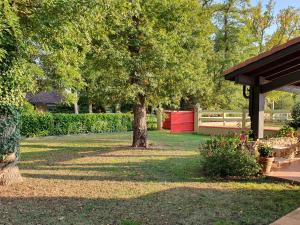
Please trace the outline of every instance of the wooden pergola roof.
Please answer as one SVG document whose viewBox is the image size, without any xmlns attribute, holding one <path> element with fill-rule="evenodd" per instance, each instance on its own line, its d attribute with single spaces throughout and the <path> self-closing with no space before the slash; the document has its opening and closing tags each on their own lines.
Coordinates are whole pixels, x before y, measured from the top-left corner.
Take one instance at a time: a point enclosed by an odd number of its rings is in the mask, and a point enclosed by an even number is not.
<svg viewBox="0 0 300 225">
<path fill-rule="evenodd" d="M 274 90 L 279 89 L 293 92 L 300 93 L 300 36 L 286 43 L 272 49 L 235 66 L 228 70 L 224 72 L 225 79 L 233 81 L 240 84 L 253 86 L 255 82 L 255 78 L 260 77 L 262 84 L 261 82 L 260 92 L 263 93 Z"/>
<path fill-rule="evenodd" d="M 226 79 L 246 86 L 250 86 L 249 96 L 247 96 L 244 89 L 244 96 L 249 97 L 249 111 L 251 118 L 251 128 L 253 131 L 253 137 L 258 138 L 263 138 L 264 130 L 264 116 L 265 94 L 266 93 L 273 90 L 279 90 L 288 91 L 300 94 L 300 36 L 284 44 L 270 50 L 233 67 L 224 73 Z"/>
</svg>

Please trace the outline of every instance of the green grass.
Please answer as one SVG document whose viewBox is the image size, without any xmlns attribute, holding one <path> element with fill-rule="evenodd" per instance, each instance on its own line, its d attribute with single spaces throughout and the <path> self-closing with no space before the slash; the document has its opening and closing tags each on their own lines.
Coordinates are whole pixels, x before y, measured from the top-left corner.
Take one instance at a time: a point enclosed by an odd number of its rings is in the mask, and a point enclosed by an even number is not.
<svg viewBox="0 0 300 225">
<path fill-rule="evenodd" d="M 22 154 L 20 167 L 24 182 L 7 187 L 0 187 L 0 198 L 1 224 L 94 224 L 129 225 L 146 224 L 153 225 L 168 224 L 172 225 L 177 224 L 267 224 L 286 214 L 300 205 L 300 187 L 286 183 L 264 180 L 265 179 L 235 182 L 210 180 L 201 175 L 201 160 L 198 149 L 200 142 L 205 140 L 209 137 L 191 134 L 170 134 L 166 132 L 149 132 L 151 148 L 147 150 L 137 150 L 130 147 L 131 133 L 124 133 L 89 135 L 77 135 L 57 137 L 32 138 L 23 140 L 21 146 Z"/>
</svg>

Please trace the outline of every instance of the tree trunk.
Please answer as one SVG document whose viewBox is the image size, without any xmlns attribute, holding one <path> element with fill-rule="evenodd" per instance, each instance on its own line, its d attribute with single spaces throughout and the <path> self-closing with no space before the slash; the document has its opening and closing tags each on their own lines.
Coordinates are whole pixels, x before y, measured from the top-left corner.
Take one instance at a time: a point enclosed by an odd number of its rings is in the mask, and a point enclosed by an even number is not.
<svg viewBox="0 0 300 225">
<path fill-rule="evenodd" d="M 88 107 L 88 109 L 89 113 L 93 113 L 93 106 L 91 102 L 89 102 Z"/>
<path fill-rule="evenodd" d="M 9 184 L 21 182 L 22 180 L 17 164 L 18 160 L 15 154 L 16 153 L 13 153 L 6 157 L 5 160 L 1 161 L 0 164 L 0 186 L 11 185 Z"/>
<path fill-rule="evenodd" d="M 74 104 L 74 112 L 75 114 L 79 114 L 79 107 L 77 102 L 75 103 Z"/>
<path fill-rule="evenodd" d="M 135 147 L 140 147 L 147 148 L 148 146 L 147 128 L 146 117 L 146 109 L 145 98 L 144 96 L 140 96 L 140 102 L 134 106 L 133 110 L 134 114 L 133 134 L 133 139 L 132 146 Z"/>
<path fill-rule="evenodd" d="M 18 160 L 18 155 L 20 135 L 19 124 L 19 113 L 17 110 L 10 107 L 1 106 L 0 109 L 0 151 L 0 155 L 2 156 L 0 160 L 0 186 L 8 185 L 14 183 L 22 181 L 21 175 L 17 166 Z"/>
</svg>

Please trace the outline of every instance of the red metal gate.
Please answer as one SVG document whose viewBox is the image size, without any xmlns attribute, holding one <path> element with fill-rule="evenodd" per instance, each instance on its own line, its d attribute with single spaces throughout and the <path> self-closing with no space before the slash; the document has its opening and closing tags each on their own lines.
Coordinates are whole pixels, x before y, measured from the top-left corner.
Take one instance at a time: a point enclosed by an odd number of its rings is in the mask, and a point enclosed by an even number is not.
<svg viewBox="0 0 300 225">
<path fill-rule="evenodd" d="M 164 111 L 167 116 L 163 123 L 163 128 L 166 129 L 171 129 L 169 130 L 173 133 L 188 132 L 193 132 L 194 130 L 194 112 L 192 111 Z"/>
</svg>

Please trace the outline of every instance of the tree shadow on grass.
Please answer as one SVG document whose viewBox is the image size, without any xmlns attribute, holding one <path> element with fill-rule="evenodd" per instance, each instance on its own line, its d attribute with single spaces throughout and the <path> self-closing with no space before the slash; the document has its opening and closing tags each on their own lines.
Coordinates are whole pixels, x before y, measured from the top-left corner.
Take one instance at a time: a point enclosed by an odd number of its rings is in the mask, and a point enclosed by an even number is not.
<svg viewBox="0 0 300 225">
<path fill-rule="evenodd" d="M 145 159 L 150 156 L 145 156 L 144 160 L 136 162 L 116 162 L 112 163 L 108 162 L 92 163 L 85 163 L 67 164 L 63 164 L 55 162 L 46 164 L 38 162 L 28 163 L 21 166 L 22 174 L 25 177 L 41 179 L 78 180 L 118 181 L 139 181 L 146 182 L 155 181 L 182 182 L 203 181 L 203 177 L 201 175 L 199 170 L 200 166 L 200 162 L 199 157 L 193 157 L 189 156 L 168 158 L 163 160 L 155 160 L 156 156 L 151 159 Z M 22 171 L 23 170 L 30 170 L 30 172 L 26 171 Z"/>
<path fill-rule="evenodd" d="M 38 145 L 37 149 L 48 149 L 45 151 L 38 151 L 26 152 L 22 154 L 22 159 L 20 167 L 23 176 L 29 178 L 55 180 L 82 180 L 105 181 L 132 181 L 149 182 L 153 181 L 166 182 L 194 182 L 198 181 L 221 182 L 228 182 L 228 179 L 213 179 L 205 177 L 201 171 L 201 157 L 196 155 L 190 156 L 181 156 L 169 154 L 159 153 L 151 150 L 134 150 L 134 154 L 130 154 L 125 152 L 133 149 L 127 146 L 99 147 L 75 147 Z M 274 181 L 261 178 L 255 179 L 254 178 L 243 180 L 232 180 L 242 182 L 269 183 Z M 85 157 L 91 157 L 97 160 L 86 164 Z M 81 159 L 78 163 L 67 162 L 74 159 Z M 115 152 L 122 150 L 125 154 L 119 154 Z M 24 146 L 32 148 L 32 145 L 22 145 Z"/>
<path fill-rule="evenodd" d="M 198 156 L 177 155 L 173 149 L 174 154 L 164 152 L 170 151 L 169 149 L 165 150 L 152 148 L 152 150 L 138 150 L 126 145 L 106 146 L 75 146 L 70 143 L 70 146 L 67 146 L 68 142 L 60 145 L 53 143 L 49 145 L 42 144 L 40 140 L 32 142 L 28 141 L 21 146 L 32 150 L 21 153 L 21 162 L 20 166 L 21 170 L 30 170 L 30 172 L 26 171 L 22 173 L 24 177 L 38 178 L 43 179 L 85 180 L 138 181 L 199 181 L 199 166 L 200 164 Z M 85 162 L 87 158 L 93 159 L 89 163 Z M 72 160 L 76 160 L 76 163 L 72 163 Z M 59 175 L 54 171 L 60 171 Z M 90 171 L 94 175 L 88 175 Z M 82 172 L 80 176 L 76 174 Z M 37 174 L 33 171 L 39 171 Z"/>
<path fill-rule="evenodd" d="M 199 225 L 203 224 L 207 225 L 214 224 L 268 224 L 289 212 L 299 206 L 300 200 L 300 190 L 269 190 L 229 189 L 195 188 L 181 187 L 153 193 L 138 197 L 126 199 L 117 198 L 107 199 L 102 198 L 68 197 L 0 197 L 1 224 L 12 224 L 16 225 L 21 224 L 86 224 L 121 225 L 123 220 L 134 221 L 138 224 L 149 225 Z M 88 193 L 89 190 L 81 190 Z"/>
</svg>

